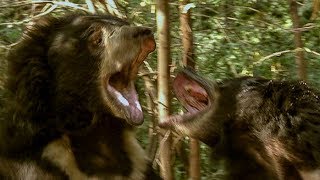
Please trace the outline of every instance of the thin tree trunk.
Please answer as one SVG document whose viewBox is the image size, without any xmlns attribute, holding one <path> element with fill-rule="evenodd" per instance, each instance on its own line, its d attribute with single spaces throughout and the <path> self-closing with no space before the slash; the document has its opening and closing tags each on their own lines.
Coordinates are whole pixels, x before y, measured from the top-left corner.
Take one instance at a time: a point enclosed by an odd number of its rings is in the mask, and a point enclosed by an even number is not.
<svg viewBox="0 0 320 180">
<path fill-rule="evenodd" d="M 310 19 L 313 20 L 315 20 L 317 18 L 319 10 L 320 10 L 320 1 L 318 0 L 313 0 L 313 9 L 312 14 Z"/>
<path fill-rule="evenodd" d="M 170 94 L 169 85 L 170 73 L 169 64 L 171 63 L 170 52 L 170 48 L 169 19 L 168 21 L 169 13 L 168 0 L 157 0 L 157 14 L 156 12 L 157 20 L 157 31 L 159 39 L 158 52 L 158 104 L 159 122 L 163 121 L 170 113 Z M 172 154 L 171 150 L 172 142 L 172 136 L 170 131 L 163 130 L 165 135 L 160 141 L 160 172 L 162 177 L 166 180 L 173 180 L 174 178 L 172 166 L 172 157 L 171 159 Z"/>
<path fill-rule="evenodd" d="M 148 74 L 153 73 L 147 71 L 147 68 L 143 67 L 145 68 L 141 68 L 140 71 L 143 75 L 144 84 L 146 92 L 145 90 L 145 92 L 147 99 L 147 108 L 148 106 L 147 112 L 150 114 L 152 121 L 149 125 L 149 143 L 146 150 L 148 154 L 148 157 L 152 160 L 154 160 L 156 155 L 158 140 L 158 136 L 156 132 L 157 123 L 156 116 L 157 112 L 155 103 L 156 97 L 156 91 L 153 80 L 152 80 Z"/>
<path fill-rule="evenodd" d="M 186 141 L 181 140 L 179 141 L 174 143 L 175 149 L 176 149 L 175 153 L 176 151 L 176 156 L 179 156 L 183 165 L 185 169 L 183 169 L 187 172 L 188 172 L 189 168 L 189 155 L 186 149 L 187 149 L 187 145 L 189 145 L 189 143 L 184 142 Z M 189 173 L 187 173 L 187 175 L 188 177 Z"/>
<path fill-rule="evenodd" d="M 194 54 L 193 47 L 193 37 L 192 30 L 191 15 L 190 10 L 186 6 L 189 2 L 189 0 L 182 0 L 184 1 L 180 1 L 180 19 L 182 36 L 183 52 L 183 64 L 190 67 L 194 68 L 195 66 Z M 189 179 L 194 180 L 200 180 L 200 148 L 198 140 L 190 138 L 190 146 L 189 163 L 189 167 L 188 171 L 189 175 Z"/>
<path fill-rule="evenodd" d="M 234 22 L 234 21 L 230 19 L 234 18 L 234 0 L 225 0 L 225 1 L 222 7 L 223 8 L 224 20 L 224 30 L 226 37 L 225 39 L 226 43 L 230 44 L 232 43 L 230 39 L 230 38 L 227 37 L 230 32 L 232 35 L 233 27 L 235 27 Z M 238 77 L 238 73 L 235 66 L 232 62 L 228 61 L 225 63 L 227 63 L 228 71 L 230 71 L 232 76 L 234 77 Z M 228 51 L 230 50 L 230 46 L 226 46 L 226 51 Z M 241 47 L 241 51 L 245 54 L 245 52 Z"/>
<path fill-rule="evenodd" d="M 290 9 L 290 13 L 293 24 L 294 34 L 294 42 L 296 51 L 295 57 L 298 70 L 298 77 L 302 80 L 306 81 L 307 79 L 307 73 L 306 71 L 307 63 L 304 56 L 304 52 L 302 48 L 303 48 L 302 33 L 299 29 L 300 27 L 300 22 L 298 14 L 298 5 L 296 1 L 297 0 L 289 0 Z"/>
<path fill-rule="evenodd" d="M 225 0 L 223 7 L 224 15 L 224 19 L 225 27 L 228 28 L 232 27 L 233 25 L 233 21 L 229 21 L 231 20 L 229 19 L 234 17 L 234 11 L 233 6 L 234 8 L 234 4 L 233 0 Z"/>
<path fill-rule="evenodd" d="M 190 9 L 186 8 L 186 6 L 189 2 L 189 0 L 182 0 L 184 1 L 180 1 L 180 21 L 181 25 L 180 25 L 182 36 L 183 53 L 183 57 L 182 59 L 183 63 L 185 66 L 189 66 L 194 68 L 195 64 L 194 58 L 193 47 L 193 38 L 191 26 Z"/>
<path fill-rule="evenodd" d="M 200 180 L 201 175 L 200 170 L 200 145 L 198 140 L 191 138 L 190 141 L 190 146 L 189 163 L 189 179 L 192 180 Z"/>
</svg>

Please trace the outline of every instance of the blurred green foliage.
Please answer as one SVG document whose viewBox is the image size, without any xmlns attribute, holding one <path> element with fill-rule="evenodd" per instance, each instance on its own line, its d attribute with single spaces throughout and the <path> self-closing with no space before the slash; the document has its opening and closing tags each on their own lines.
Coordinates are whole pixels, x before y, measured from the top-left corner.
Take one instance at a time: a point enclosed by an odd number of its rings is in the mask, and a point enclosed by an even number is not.
<svg viewBox="0 0 320 180">
<path fill-rule="evenodd" d="M 196 69 L 207 78 L 218 80 L 244 75 L 261 76 L 268 78 L 287 79 L 297 79 L 297 66 L 295 61 L 292 25 L 289 12 L 289 6 L 287 1 L 271 0 L 191 0 L 195 7 L 191 9 L 192 15 L 192 30 L 194 37 L 194 42 Z M 24 23 L 16 23 L 29 18 L 41 12 L 34 12 L 31 0 L 22 1 L 16 0 L 9 1 L 3 0 L 0 4 L 0 83 L 5 79 L 4 73 L 6 65 L 5 55 L 10 48 L 20 37 Z M 316 87 L 320 87 L 320 30 L 320 17 L 311 22 L 312 0 L 304 0 L 299 3 L 299 12 L 303 33 L 303 38 L 305 49 L 305 55 L 308 65 L 307 69 L 308 81 Z M 156 31 L 155 0 L 118 0 L 119 10 L 132 22 L 138 25 L 143 25 L 151 27 Z M 171 1 L 170 6 L 171 52 L 173 71 L 182 66 L 181 59 L 182 50 L 180 29 L 178 1 Z M 218 162 L 210 163 L 210 154 L 208 148 L 201 144 L 201 169 L 202 179 L 219 179 L 223 174 L 222 164 Z M 152 117 L 146 114 L 146 122 L 137 132 L 141 143 L 146 147 L 148 143 L 148 126 Z M 175 173 L 178 179 L 186 179 L 186 173 L 181 160 L 178 156 L 175 162 Z M 139 79 L 137 85 L 140 92 L 140 99 L 146 107 L 146 96 L 143 89 L 143 80 Z M 151 68 L 156 71 L 157 64 L 155 51 L 148 59 Z M 74 11 L 75 9 L 63 7 L 53 11 L 57 14 L 67 11 Z M 173 100 L 173 113 L 181 112 L 181 107 Z M 78 4 L 86 8 L 85 0 L 70 0 L 69 2 Z M 274 53 L 288 51 L 277 55 Z M 186 137 L 185 142 L 189 141 Z"/>
</svg>

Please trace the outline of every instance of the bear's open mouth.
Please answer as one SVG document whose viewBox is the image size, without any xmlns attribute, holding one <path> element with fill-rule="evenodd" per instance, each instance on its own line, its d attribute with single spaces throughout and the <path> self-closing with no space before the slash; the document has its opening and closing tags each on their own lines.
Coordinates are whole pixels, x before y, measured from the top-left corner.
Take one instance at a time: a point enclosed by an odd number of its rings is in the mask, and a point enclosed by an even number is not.
<svg viewBox="0 0 320 180">
<path fill-rule="evenodd" d="M 113 98 L 117 105 L 120 109 L 116 109 L 120 112 L 124 113 L 126 121 L 130 124 L 135 125 L 139 125 L 143 123 L 143 114 L 141 106 L 139 101 L 138 96 L 134 83 L 136 77 L 140 66 L 147 57 L 149 53 L 155 50 L 155 42 L 152 34 L 143 37 L 141 44 L 141 49 L 135 58 L 128 63 L 123 65 L 120 71 L 110 75 L 107 78 L 106 89 Z"/>
<path fill-rule="evenodd" d="M 117 104 L 121 106 L 121 109 L 118 109 L 119 112 L 124 111 L 125 117 L 129 122 L 131 124 L 135 125 L 139 125 L 143 123 L 143 115 L 140 103 L 139 104 L 138 96 L 137 92 L 135 88 L 134 82 L 129 75 L 130 71 L 123 70 L 123 71 L 115 73 L 116 74 L 111 75 L 108 82 L 107 83 L 107 90 L 114 98 Z"/>
<path fill-rule="evenodd" d="M 174 80 L 173 85 L 173 89 L 176 96 L 179 101 L 182 105 L 182 106 L 188 111 L 181 115 L 170 115 L 166 121 L 169 122 L 167 123 L 189 121 L 187 120 L 192 119 L 198 115 L 198 114 L 208 110 L 212 103 L 212 99 L 211 99 L 206 86 L 203 82 L 198 79 L 196 74 L 192 71 L 186 70 L 178 74 Z"/>
</svg>

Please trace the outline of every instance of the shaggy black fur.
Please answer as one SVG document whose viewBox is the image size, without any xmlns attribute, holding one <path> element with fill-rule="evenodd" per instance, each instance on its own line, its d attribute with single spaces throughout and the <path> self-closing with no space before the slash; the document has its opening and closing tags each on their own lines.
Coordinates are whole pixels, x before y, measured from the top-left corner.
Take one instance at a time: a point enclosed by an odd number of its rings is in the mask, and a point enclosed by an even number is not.
<svg viewBox="0 0 320 180">
<path fill-rule="evenodd" d="M 139 125 L 144 121 L 134 85 L 134 81 L 139 66 L 149 53 L 154 50 L 155 44 L 152 33 L 148 28 L 130 26 L 127 22 L 111 16 L 83 15 L 75 14 L 59 18 L 49 17 L 39 19 L 32 25 L 28 27 L 19 43 L 10 52 L 8 58 L 8 79 L 1 102 L 0 141 L 0 173 L 2 177 L 9 179 L 87 179 L 93 177 L 99 179 L 151 179 L 144 174 L 151 174 L 148 169 L 148 161 L 143 151 L 134 137 L 133 126 Z"/>
<path fill-rule="evenodd" d="M 199 139 L 213 148 L 214 157 L 226 160 L 226 167 L 229 174 L 226 179 L 303 179 L 312 180 L 319 179 L 320 155 L 320 93 L 303 82 L 276 81 L 261 78 L 247 77 L 237 78 L 216 83 L 205 79 L 191 70 L 185 70 L 176 77 L 174 84 L 174 90 L 179 100 L 189 112 L 184 115 L 171 116 L 162 126 L 171 127 L 182 133 Z"/>
</svg>

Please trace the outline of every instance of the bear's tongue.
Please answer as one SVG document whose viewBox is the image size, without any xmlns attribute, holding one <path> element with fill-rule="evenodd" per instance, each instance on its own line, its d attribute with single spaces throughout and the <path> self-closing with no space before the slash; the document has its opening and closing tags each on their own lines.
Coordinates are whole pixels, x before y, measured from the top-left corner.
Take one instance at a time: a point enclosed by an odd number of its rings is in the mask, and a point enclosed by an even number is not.
<svg viewBox="0 0 320 180">
<path fill-rule="evenodd" d="M 143 122 L 143 115 L 142 111 L 141 106 L 138 100 L 138 96 L 137 93 L 133 84 L 131 84 L 125 89 L 124 89 L 121 91 L 116 90 L 114 87 L 110 86 L 108 86 L 110 92 L 114 92 L 114 96 L 123 107 L 125 111 L 125 113 L 128 119 L 128 120 L 132 121 L 130 123 L 134 125 L 141 125 Z"/>
</svg>

